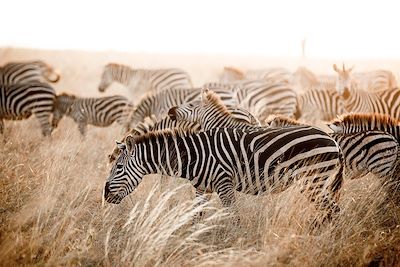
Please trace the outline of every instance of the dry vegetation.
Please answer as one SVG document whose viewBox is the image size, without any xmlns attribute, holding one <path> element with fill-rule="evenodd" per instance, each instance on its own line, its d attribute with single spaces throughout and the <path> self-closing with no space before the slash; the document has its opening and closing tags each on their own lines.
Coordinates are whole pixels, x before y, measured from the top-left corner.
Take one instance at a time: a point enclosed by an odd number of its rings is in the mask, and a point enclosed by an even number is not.
<svg viewBox="0 0 400 267">
<path fill-rule="evenodd" d="M 295 188 L 276 195 L 258 197 L 238 195 L 240 221 L 237 225 L 221 207 L 216 198 L 204 207 L 206 215 L 202 221 L 192 224 L 192 215 L 198 210 L 193 210 L 193 189 L 182 180 L 172 179 L 160 185 L 158 176 L 146 177 L 138 189 L 119 205 L 110 205 L 102 201 L 102 189 L 109 170 L 106 157 L 113 147 L 113 141 L 121 135 L 118 126 L 102 129 L 90 127 L 86 139 L 82 140 L 76 127 L 71 120 L 64 119 L 50 139 L 41 138 L 36 120 L 31 119 L 21 122 L 6 122 L 5 135 L 0 138 L 0 262 L 2 266 L 25 265 L 76 265 L 91 266 L 95 265 L 176 266 L 279 266 L 283 265 L 296 266 L 395 266 L 400 264 L 400 208 L 385 200 L 385 195 L 374 176 L 354 181 L 346 181 L 340 203 L 342 210 L 337 220 L 316 232 L 310 232 L 309 226 L 315 213 L 314 209 Z M 96 95 L 96 88 L 102 64 L 107 61 L 117 61 L 125 57 L 116 54 L 113 58 L 104 54 L 70 54 L 51 52 L 36 52 L 21 50 L 0 50 L 1 61 L 29 58 L 43 58 L 61 69 L 64 75 L 62 82 L 56 86 L 57 90 L 67 89 L 85 95 Z M 202 77 L 195 77 L 196 82 L 211 77 L 219 65 L 214 62 L 210 71 L 204 72 Z M 188 68 L 194 76 L 195 71 L 207 68 L 200 66 Z M 189 63 L 181 58 L 175 64 L 187 67 Z M 154 65 L 162 64 L 149 57 Z M 139 61 L 144 65 L 145 59 L 144 55 Z M 132 55 L 130 63 L 135 62 Z"/>
</svg>

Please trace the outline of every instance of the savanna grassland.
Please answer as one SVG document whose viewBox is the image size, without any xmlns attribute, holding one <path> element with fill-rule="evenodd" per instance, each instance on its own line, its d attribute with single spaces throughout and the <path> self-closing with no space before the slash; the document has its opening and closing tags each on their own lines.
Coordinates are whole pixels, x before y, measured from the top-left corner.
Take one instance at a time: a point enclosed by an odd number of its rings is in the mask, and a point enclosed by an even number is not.
<svg viewBox="0 0 400 267">
<path fill-rule="evenodd" d="M 103 186 L 110 169 L 107 157 L 122 134 L 118 125 L 107 128 L 89 127 L 86 138 L 82 139 L 73 120 L 63 119 L 51 138 L 43 138 L 36 120 L 31 118 L 25 121 L 6 121 L 4 134 L 0 139 L 0 262 L 1 266 L 31 265 L 54 266 L 279 266 L 400 266 L 400 207 L 387 200 L 378 180 L 373 176 L 345 182 L 340 201 L 341 213 L 335 221 L 316 231 L 310 231 L 310 223 L 316 216 L 315 208 L 293 187 L 279 194 L 258 197 L 238 194 L 238 212 L 241 220 L 237 223 L 214 196 L 211 202 L 193 210 L 194 190 L 183 180 L 153 176 L 146 177 L 135 192 L 129 196 L 119 205 L 106 204 L 102 199 Z M 62 79 L 55 86 L 57 92 L 69 92 L 85 96 L 98 96 L 97 88 L 103 64 L 114 61 L 140 67 L 162 67 L 171 66 L 184 68 L 192 75 L 195 85 L 214 80 L 223 65 L 237 65 L 245 67 L 284 66 L 293 69 L 301 63 L 318 72 L 330 74 L 332 61 L 311 61 L 266 59 L 250 57 L 130 54 L 110 52 L 95 53 L 66 51 L 62 52 L 15 49 L 0 49 L 0 64 L 15 60 L 43 59 L 61 71 Z M 349 61 L 358 65 L 360 70 L 371 69 L 376 65 L 393 70 L 396 75 L 400 71 L 400 61 Z M 106 94 L 126 94 L 126 89 L 114 84 Z M 205 218 L 193 224 L 193 215 L 200 209 L 205 209 Z"/>
</svg>

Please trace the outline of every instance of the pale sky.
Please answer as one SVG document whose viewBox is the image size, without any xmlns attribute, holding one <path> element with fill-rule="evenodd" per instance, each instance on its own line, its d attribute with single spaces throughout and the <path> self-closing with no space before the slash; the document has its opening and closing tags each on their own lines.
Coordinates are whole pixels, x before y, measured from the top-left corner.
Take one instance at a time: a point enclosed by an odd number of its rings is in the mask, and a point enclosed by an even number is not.
<svg viewBox="0 0 400 267">
<path fill-rule="evenodd" d="M 282 57 L 301 57 L 301 40 L 306 38 L 306 57 L 319 58 L 400 58 L 400 43 L 399 30 L 400 1 L 392 0 L 366 1 L 344 0 L 325 1 L 310 0 L 240 1 L 218 0 L 207 0 L 191 1 L 187 0 L 99 1 L 69 0 L 43 0 L 33 1 L 3 0 L 1 6 L 0 25 L 0 46 L 12 46 L 53 49 L 115 50 L 119 51 L 159 53 L 188 53 L 247 54 Z"/>
</svg>

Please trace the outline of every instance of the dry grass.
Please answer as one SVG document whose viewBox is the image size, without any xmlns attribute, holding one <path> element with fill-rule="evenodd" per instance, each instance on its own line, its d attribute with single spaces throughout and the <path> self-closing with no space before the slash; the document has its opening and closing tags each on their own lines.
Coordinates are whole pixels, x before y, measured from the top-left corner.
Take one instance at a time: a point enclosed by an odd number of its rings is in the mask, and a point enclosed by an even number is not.
<svg viewBox="0 0 400 267">
<path fill-rule="evenodd" d="M 6 122 L 6 132 L 0 139 L 0 263 L 3 266 L 26 265 L 38 265 L 57 266 L 61 265 L 150 266 L 279 266 L 283 265 L 296 266 L 395 266 L 400 264 L 400 208 L 385 200 L 385 195 L 374 176 L 354 181 L 346 181 L 340 203 L 341 213 L 335 222 L 323 228 L 317 233 L 311 233 L 309 227 L 315 213 L 314 209 L 294 187 L 280 194 L 261 197 L 238 195 L 240 221 L 237 225 L 227 212 L 222 209 L 216 197 L 208 204 L 199 208 L 207 210 L 205 218 L 196 224 L 192 223 L 194 193 L 192 188 L 180 179 L 171 180 L 160 189 L 157 176 L 146 177 L 138 189 L 119 205 L 111 205 L 102 202 L 102 190 L 110 167 L 107 163 L 107 157 L 120 133 L 118 126 L 102 129 L 90 127 L 86 139 L 82 140 L 76 127 L 71 120 L 63 120 L 51 139 L 42 138 L 36 121 L 31 119 L 21 122 Z M 70 71 L 71 76 L 65 83 L 82 80 L 82 85 L 97 84 L 93 77 L 86 78 Z M 71 69 L 78 64 L 67 61 L 62 67 Z"/>
</svg>

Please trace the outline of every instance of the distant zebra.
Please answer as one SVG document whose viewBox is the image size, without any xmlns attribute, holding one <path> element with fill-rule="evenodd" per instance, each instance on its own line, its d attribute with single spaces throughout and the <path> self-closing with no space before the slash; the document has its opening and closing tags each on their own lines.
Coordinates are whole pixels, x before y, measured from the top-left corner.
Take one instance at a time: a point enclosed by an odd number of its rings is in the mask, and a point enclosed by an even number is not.
<svg viewBox="0 0 400 267">
<path fill-rule="evenodd" d="M 261 129 L 250 131 L 243 131 L 239 129 L 217 128 L 208 131 L 196 133 L 188 131 L 169 131 L 153 132 L 146 135 L 137 137 L 128 136 L 124 144 L 118 145 L 121 150 L 121 154 L 115 162 L 105 186 L 104 195 L 106 201 L 117 204 L 137 187 L 145 175 L 158 173 L 165 175 L 182 177 L 190 180 L 196 189 L 206 192 L 217 192 L 224 206 L 228 207 L 235 203 L 235 191 L 256 195 L 263 192 L 281 192 L 297 181 L 301 182 L 302 191 L 310 201 L 315 203 L 317 208 L 322 212 L 322 222 L 330 219 L 333 214 L 339 210 L 335 201 L 342 184 L 342 175 L 339 149 L 334 141 L 325 133 L 315 128 L 300 126 L 280 129 Z"/>
<path fill-rule="evenodd" d="M 82 98 L 71 95 L 65 94 L 58 95 L 55 104 L 52 124 L 55 128 L 64 115 L 71 117 L 78 125 L 80 133 L 84 136 L 86 132 L 86 128 L 88 124 L 96 126 L 105 127 L 110 125 L 115 122 L 123 125 L 125 130 L 128 128 L 129 122 L 128 120 L 133 107 L 130 101 L 126 98 L 122 96 L 113 96 L 98 98 Z"/>
<path fill-rule="evenodd" d="M 300 91 L 306 92 L 309 90 L 330 90 L 335 89 L 336 83 L 336 76 L 332 75 L 317 75 L 312 72 L 308 69 L 304 67 L 299 67 L 294 73 L 291 81 L 292 85 Z"/>
<path fill-rule="evenodd" d="M 0 85 L 0 133 L 3 134 L 4 130 L 4 124 L 3 120 L 20 120 L 29 118 L 33 113 L 38 120 L 40 124 L 43 136 L 50 136 L 52 129 L 50 122 L 50 117 L 52 113 L 56 95 L 54 90 L 50 85 L 37 82 L 32 82 L 27 84 Z"/>
<path fill-rule="evenodd" d="M 395 171 L 400 165 L 399 149 L 400 141 L 400 122 L 386 115 L 374 114 L 351 114 L 342 116 L 327 125 L 334 131 L 329 135 L 338 142 L 344 156 L 344 171 L 346 179 L 357 179 L 371 173 L 380 178 L 385 178 L 385 182 L 395 175 Z M 302 125 L 298 122 L 281 116 L 277 116 L 269 119 L 266 124 L 270 127 L 284 127 L 296 125 Z"/>
<path fill-rule="evenodd" d="M 264 80 L 269 82 L 282 83 L 290 83 L 292 75 L 290 71 L 284 68 L 276 68 L 256 69 L 244 71 L 238 69 L 233 67 L 224 67 L 223 73 L 220 76 L 219 82 L 228 83 L 240 80 Z"/>
<path fill-rule="evenodd" d="M 311 121 L 314 120 L 318 120 L 329 121 L 335 118 L 339 115 L 346 113 L 345 103 L 343 99 L 335 89 L 327 89 L 323 90 L 316 89 L 312 90 L 309 90 L 297 96 L 297 100 L 296 111 L 293 118 Z"/>
<path fill-rule="evenodd" d="M 370 92 L 375 92 L 383 90 L 397 88 L 397 80 L 395 76 L 391 71 L 387 70 L 377 70 L 366 72 L 355 73 L 351 73 L 353 68 L 353 67 L 346 71 L 343 63 L 343 70 L 338 69 L 334 63 L 334 69 L 339 75 L 339 81 L 343 84 L 339 86 L 343 86 L 346 82 L 352 82 L 357 85 L 357 88 Z M 339 87 L 338 90 L 342 90 Z"/>
<path fill-rule="evenodd" d="M 290 85 L 283 83 L 268 82 L 263 80 L 245 80 L 243 81 L 238 81 L 230 84 L 212 83 L 206 84 L 202 87 L 214 90 L 217 88 L 222 88 L 226 89 L 228 88 L 234 92 L 238 105 L 243 108 L 248 110 L 252 114 L 257 117 L 260 121 L 264 121 L 270 114 L 279 114 L 291 117 L 295 114 L 297 103 L 297 95 Z"/>
<path fill-rule="evenodd" d="M 44 82 L 49 82 L 56 83 L 60 78 L 60 74 L 56 71 L 51 66 L 44 62 L 39 60 L 34 61 L 18 62 L 11 62 L 4 65 L 0 67 L 0 84 L 9 85 L 19 83 Z"/>
<path fill-rule="evenodd" d="M 109 63 L 104 67 L 100 83 L 98 89 L 100 92 L 104 92 L 110 85 L 114 81 L 121 83 L 129 89 L 133 95 L 141 94 L 148 91 L 155 91 L 157 92 L 167 88 L 192 88 L 192 82 L 188 73 L 180 69 L 134 69 L 126 65 L 113 63 Z"/>
<path fill-rule="evenodd" d="M 400 89 L 396 88 L 377 91 L 378 92 L 369 92 L 364 90 L 360 90 L 357 84 L 350 76 L 352 68 L 346 70 L 344 64 L 342 70 L 338 69 L 336 65 L 333 65 L 334 70 L 338 73 L 337 90 L 339 94 L 343 99 L 346 111 L 357 113 L 377 113 L 386 114 L 394 118 L 400 118 Z"/>
</svg>

